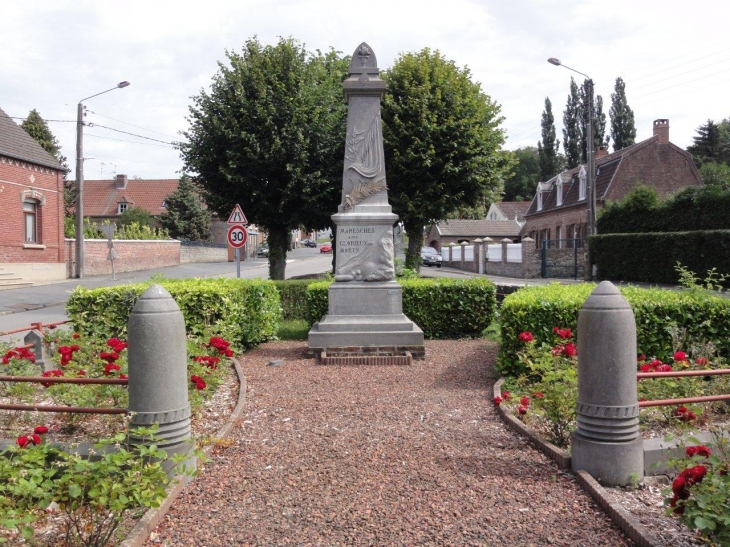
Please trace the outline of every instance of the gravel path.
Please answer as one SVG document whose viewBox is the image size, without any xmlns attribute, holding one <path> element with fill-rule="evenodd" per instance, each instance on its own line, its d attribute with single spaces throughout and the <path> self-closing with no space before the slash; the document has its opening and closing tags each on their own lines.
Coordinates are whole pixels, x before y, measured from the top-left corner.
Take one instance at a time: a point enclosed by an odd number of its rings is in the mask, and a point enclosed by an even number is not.
<svg viewBox="0 0 730 547">
<path fill-rule="evenodd" d="M 200 476 L 186 489 L 146 545 L 222 547 L 252 545 L 380 545 L 619 546 L 631 545 L 571 477 L 501 424 L 490 400 L 496 344 L 482 341 L 427 341 L 427 358 L 409 367 L 322 367 L 306 357 L 304 342 L 269 343 L 240 358 L 248 382 L 247 415 L 234 433 L 231 445 L 218 447 Z M 282 366 L 267 366 L 275 359 L 284 359 Z"/>
</svg>

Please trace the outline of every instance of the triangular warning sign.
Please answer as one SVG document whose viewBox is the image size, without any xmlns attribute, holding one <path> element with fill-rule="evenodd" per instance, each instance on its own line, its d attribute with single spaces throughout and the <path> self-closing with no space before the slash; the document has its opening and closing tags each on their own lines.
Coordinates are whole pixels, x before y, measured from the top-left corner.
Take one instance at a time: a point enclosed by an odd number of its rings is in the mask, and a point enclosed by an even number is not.
<svg viewBox="0 0 730 547">
<path fill-rule="evenodd" d="M 227 224 L 241 224 L 245 225 L 249 223 L 248 222 L 239 204 L 236 204 L 234 208 L 227 221 Z"/>
</svg>

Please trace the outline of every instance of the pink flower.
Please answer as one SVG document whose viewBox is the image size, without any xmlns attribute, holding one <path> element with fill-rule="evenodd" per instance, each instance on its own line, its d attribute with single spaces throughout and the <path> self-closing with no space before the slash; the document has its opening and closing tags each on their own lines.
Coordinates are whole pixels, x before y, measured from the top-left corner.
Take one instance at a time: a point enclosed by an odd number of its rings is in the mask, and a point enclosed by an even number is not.
<svg viewBox="0 0 730 547">
<path fill-rule="evenodd" d="M 687 359 L 687 355 L 685 352 L 677 351 L 679 352 L 675 352 L 673 357 L 674 361 L 684 361 Z"/>
<path fill-rule="evenodd" d="M 493 400 L 495 405 L 498 406 L 503 402 L 503 399 L 499 396 L 495 396 Z"/>
<path fill-rule="evenodd" d="M 534 341 L 534 337 L 530 331 L 526 331 L 519 334 L 518 339 L 523 342 L 530 342 Z"/>
</svg>

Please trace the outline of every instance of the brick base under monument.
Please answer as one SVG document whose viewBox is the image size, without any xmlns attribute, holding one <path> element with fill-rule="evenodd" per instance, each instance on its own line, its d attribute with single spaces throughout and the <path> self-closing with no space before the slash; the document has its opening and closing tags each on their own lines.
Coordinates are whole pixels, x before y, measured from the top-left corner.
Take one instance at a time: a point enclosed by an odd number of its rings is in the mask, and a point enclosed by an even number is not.
<svg viewBox="0 0 730 547">
<path fill-rule="evenodd" d="M 425 346 L 349 346 L 345 347 L 309 348 L 309 353 L 319 359 L 320 364 L 325 365 L 410 365 L 414 359 L 420 360 L 425 358 Z"/>
</svg>

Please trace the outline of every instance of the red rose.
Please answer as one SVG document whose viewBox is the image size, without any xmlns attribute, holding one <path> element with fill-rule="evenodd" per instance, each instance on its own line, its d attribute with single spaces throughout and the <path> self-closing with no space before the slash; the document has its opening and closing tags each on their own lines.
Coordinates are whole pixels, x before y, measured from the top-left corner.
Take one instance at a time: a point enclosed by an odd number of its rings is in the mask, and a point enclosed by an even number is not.
<svg viewBox="0 0 730 547">
<path fill-rule="evenodd" d="M 72 352 L 76 352 L 80 350 L 80 346 L 79 346 L 75 344 L 73 345 L 71 345 L 70 348 Z"/>
<path fill-rule="evenodd" d="M 536 392 L 532 394 L 534 398 L 544 399 L 544 394 L 541 392 Z"/>
<path fill-rule="evenodd" d="M 34 433 L 40 435 L 48 433 L 49 430 L 48 429 L 46 426 L 42 425 L 43 426 L 38 426 L 34 428 Z"/>
<path fill-rule="evenodd" d="M 498 406 L 503 402 L 503 399 L 499 396 L 495 396 L 493 400 L 495 405 Z"/>
<path fill-rule="evenodd" d="M 73 333 L 73 336 L 72 334 L 73 339 L 77 339 L 81 336 L 80 335 L 79 333 Z"/>
<path fill-rule="evenodd" d="M 670 372 L 673 370 L 671 365 L 667 364 L 664 364 L 659 367 L 656 368 L 657 372 Z"/>
<path fill-rule="evenodd" d="M 646 356 L 644 354 L 640 354 L 637 358 L 637 362 L 641 362 L 646 361 Z"/>
<path fill-rule="evenodd" d="M 17 437 L 16 442 L 21 449 L 23 449 L 27 447 L 27 445 L 31 443 L 31 438 L 27 435 Z"/>
<path fill-rule="evenodd" d="M 104 374 L 107 376 L 111 375 L 112 372 L 120 370 L 121 368 L 120 366 L 114 363 L 109 363 L 105 366 L 104 370 Z"/>
<path fill-rule="evenodd" d="M 696 359 L 695 363 L 700 366 L 705 366 L 708 364 L 708 360 L 705 358 L 701 357 Z"/>
<path fill-rule="evenodd" d="M 656 368 L 662 365 L 663 364 L 661 360 L 655 358 L 650 362 L 650 366 Z"/>
<path fill-rule="evenodd" d="M 558 336 L 562 339 L 568 339 L 572 337 L 573 335 L 571 330 L 569 329 L 563 329 L 558 332 Z"/>
<path fill-rule="evenodd" d="M 704 457 L 710 457 L 711 453 L 710 449 L 703 445 L 699 445 L 697 446 L 693 446 L 687 447 L 686 452 L 687 457 L 691 457 L 697 455 Z"/>
<path fill-rule="evenodd" d="M 509 391 L 505 391 L 501 393 L 503 394 L 501 395 L 504 400 L 509 400 L 511 396 L 511 394 Z"/>
<path fill-rule="evenodd" d="M 524 415 L 526 414 L 528 409 L 526 406 L 522 405 L 521 404 L 518 408 L 518 411 L 519 415 Z"/>
<path fill-rule="evenodd" d="M 525 396 L 523 396 L 520 400 L 520 405 L 527 407 L 529 406 L 530 402 L 530 401 L 529 397 Z"/>
<path fill-rule="evenodd" d="M 554 328 L 553 326 L 552 332 L 556 334 L 560 332 L 560 327 L 556 326 Z"/>
<path fill-rule="evenodd" d="M 58 348 L 58 352 L 62 355 L 66 355 L 72 353 L 72 351 L 70 347 L 68 346 L 61 346 Z"/>
<path fill-rule="evenodd" d="M 640 371 L 646 373 L 651 372 L 653 369 L 651 365 L 647 364 L 641 364 L 639 368 Z"/>
<path fill-rule="evenodd" d="M 41 444 L 41 438 L 39 434 L 35 433 L 34 434 L 30 436 L 32 441 L 35 444 L 33 445 L 37 445 Z"/>
<path fill-rule="evenodd" d="M 519 334 L 518 339 L 523 342 L 530 342 L 534 341 L 534 337 L 530 331 L 526 331 Z"/>
<path fill-rule="evenodd" d="M 685 352 L 677 351 L 679 352 L 675 352 L 673 357 L 675 361 L 683 361 L 687 359 L 687 355 Z"/>
<path fill-rule="evenodd" d="M 119 376 L 120 379 L 128 379 L 128 376 L 126 374 L 122 373 L 120 373 Z"/>
<path fill-rule="evenodd" d="M 573 357 L 577 355 L 577 347 L 572 343 L 567 343 L 563 348 L 563 354 L 569 357 Z"/>
</svg>

